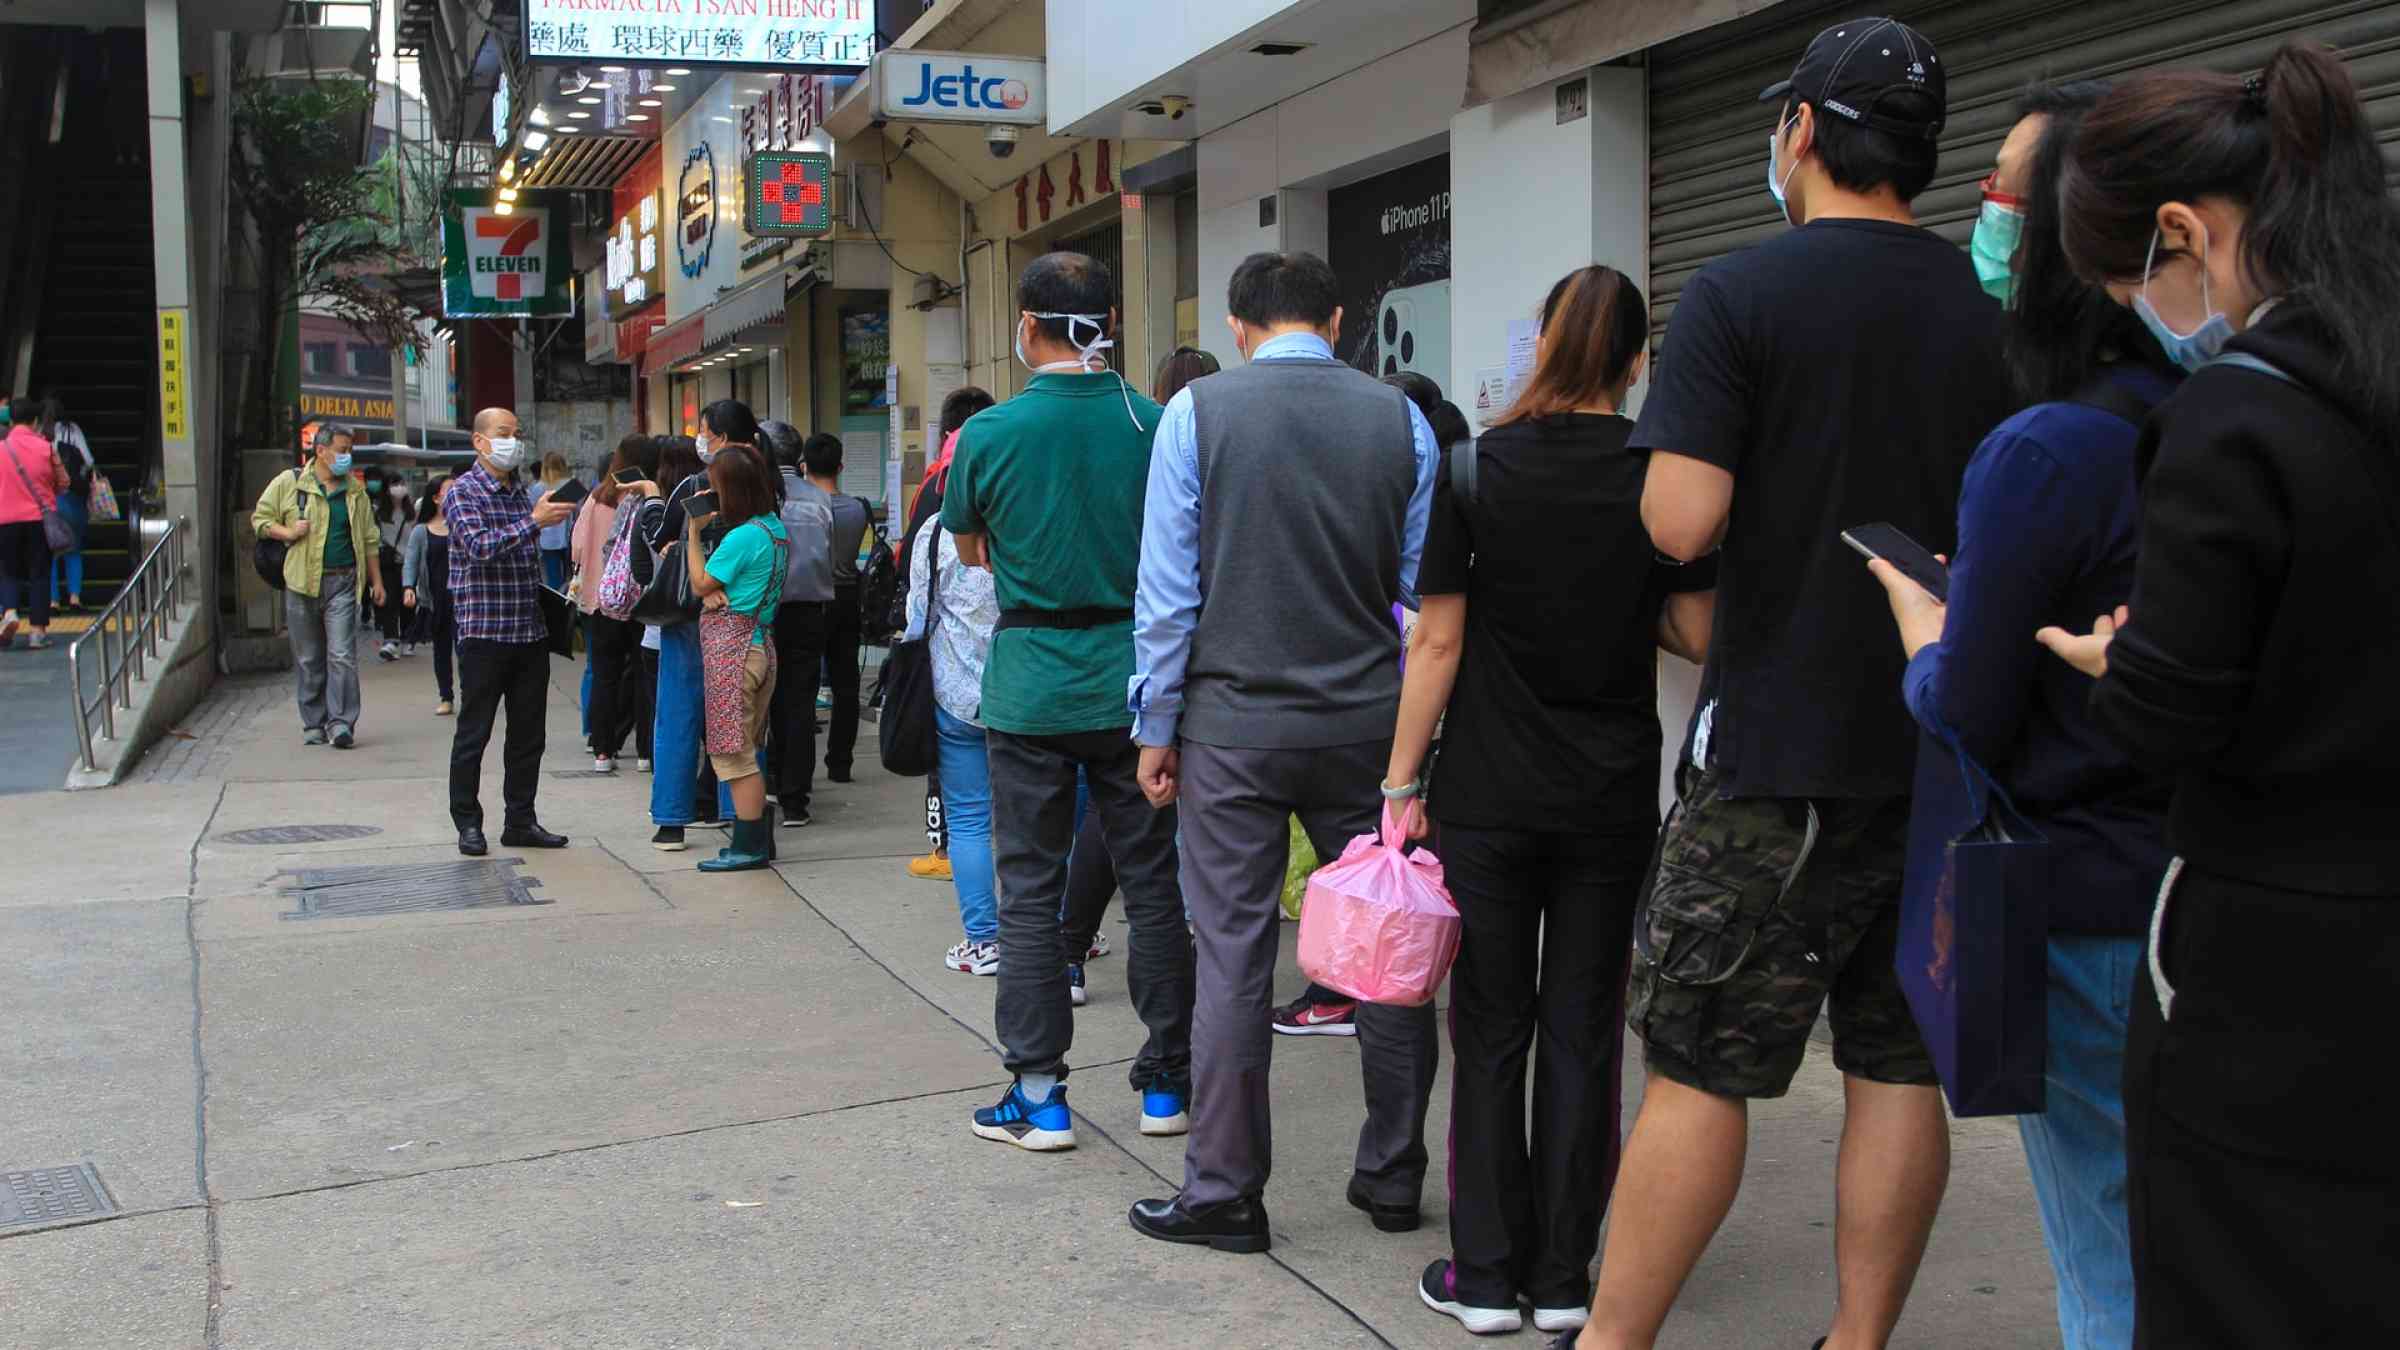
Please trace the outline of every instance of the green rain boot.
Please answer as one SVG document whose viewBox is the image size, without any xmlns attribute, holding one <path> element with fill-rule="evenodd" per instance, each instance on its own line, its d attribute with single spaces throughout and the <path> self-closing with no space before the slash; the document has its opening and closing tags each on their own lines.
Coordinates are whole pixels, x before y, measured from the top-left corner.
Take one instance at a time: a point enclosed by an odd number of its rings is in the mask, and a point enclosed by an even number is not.
<svg viewBox="0 0 2400 1350">
<path fill-rule="evenodd" d="M 764 869 L 770 865 L 768 848 L 771 841 L 771 824 L 763 817 L 757 820 L 735 820 L 731 843 L 714 858 L 701 861 L 697 869 L 704 872 L 726 872 Z"/>
</svg>

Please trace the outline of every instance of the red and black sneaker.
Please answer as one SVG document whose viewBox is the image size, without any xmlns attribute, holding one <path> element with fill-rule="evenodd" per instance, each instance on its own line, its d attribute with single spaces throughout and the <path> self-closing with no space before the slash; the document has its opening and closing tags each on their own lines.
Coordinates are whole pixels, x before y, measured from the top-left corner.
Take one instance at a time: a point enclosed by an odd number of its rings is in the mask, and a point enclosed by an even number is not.
<svg viewBox="0 0 2400 1350">
<path fill-rule="evenodd" d="M 1356 1001 L 1317 1001 L 1317 994 L 1313 990 L 1273 1012 L 1272 1027 L 1276 1034 L 1295 1036 L 1333 1036 L 1354 1037 L 1356 1033 Z"/>
</svg>

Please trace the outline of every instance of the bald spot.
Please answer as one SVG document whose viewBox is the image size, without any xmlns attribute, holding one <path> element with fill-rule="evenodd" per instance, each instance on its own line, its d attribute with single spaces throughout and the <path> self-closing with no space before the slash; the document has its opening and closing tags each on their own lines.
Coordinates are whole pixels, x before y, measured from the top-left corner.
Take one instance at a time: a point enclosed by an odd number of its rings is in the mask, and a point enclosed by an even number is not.
<svg viewBox="0 0 2400 1350">
<path fill-rule="evenodd" d="M 494 407 L 482 410 L 475 414 L 472 425 L 473 433 L 488 436 L 493 435 L 493 429 L 501 417 L 513 417 L 512 410 Z"/>
</svg>

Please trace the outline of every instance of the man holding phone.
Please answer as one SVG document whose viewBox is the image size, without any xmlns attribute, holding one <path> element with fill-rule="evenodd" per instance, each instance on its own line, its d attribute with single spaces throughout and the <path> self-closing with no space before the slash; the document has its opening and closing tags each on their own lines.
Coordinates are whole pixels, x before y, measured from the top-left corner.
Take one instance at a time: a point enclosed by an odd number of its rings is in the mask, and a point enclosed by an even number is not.
<svg viewBox="0 0 2400 1350">
<path fill-rule="evenodd" d="M 1665 831 L 1637 932 L 1627 1020 L 1645 1042 L 1649 1084 L 1623 1158 L 1585 1347 L 1649 1346 L 1739 1190 L 1747 1145 L 1747 1101 L 1786 1093 L 1822 1006 L 1827 1004 L 1846 1095 L 1834 1225 L 1839 1297 L 1829 1339 L 1842 1350 L 1884 1346 L 1905 1303 L 1948 1177 L 1948 1133 L 1935 1073 L 1892 970 L 1917 732 L 1899 694 L 1902 670 L 1882 592 L 1842 542 L 1843 530 L 1878 521 L 1947 553 L 1963 471 L 1979 439 L 2009 411 L 1997 310 L 1964 252 L 1916 224 L 1910 203 L 1933 179 L 1946 112 L 1946 67 L 1925 37 L 1897 21 L 1869 17 L 1819 33 L 1788 79 L 1767 89 L 1767 186 L 1792 230 L 1703 268 L 1681 294 L 1631 448 L 1651 453 L 1641 514 L 1660 552 L 1687 562 L 1721 548 L 1714 639 L 1679 781 L 1681 804 Z"/>
<path fill-rule="evenodd" d="M 535 800 L 546 737 L 548 632 L 537 595 L 541 586 L 540 530 L 572 518 L 575 504 L 557 500 L 532 504 L 517 472 L 527 453 L 514 412 L 492 407 L 476 414 L 472 430 L 478 464 L 452 481 L 442 504 L 451 536 L 449 587 L 453 606 L 461 698 L 450 769 L 450 805 L 462 855 L 480 857 L 488 851 L 479 796 L 482 757 L 503 702 L 508 722 L 504 752 L 504 847 L 563 848 L 568 839 L 543 829 L 535 816 Z"/>
</svg>

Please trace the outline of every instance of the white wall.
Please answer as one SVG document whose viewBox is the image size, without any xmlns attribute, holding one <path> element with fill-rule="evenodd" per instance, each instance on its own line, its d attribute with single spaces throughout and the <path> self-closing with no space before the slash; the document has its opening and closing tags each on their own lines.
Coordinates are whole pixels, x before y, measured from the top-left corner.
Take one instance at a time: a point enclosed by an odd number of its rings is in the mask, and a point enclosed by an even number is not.
<svg viewBox="0 0 2400 1350">
<path fill-rule="evenodd" d="M 669 227 L 663 239 L 667 323 L 674 323 L 716 302 L 723 291 L 741 284 L 742 202 L 745 169 L 739 137 L 740 109 L 756 99 L 757 76 L 728 73 L 717 80 L 662 136 L 662 183 Z M 697 278 L 685 276 L 679 255 L 680 186 L 685 158 L 693 145 L 705 140 L 712 148 L 716 195 L 716 226 L 705 267 Z M 695 179 L 708 164 L 694 168 Z"/>
<path fill-rule="evenodd" d="M 1064 127 L 1255 26 L 1302 5 L 1300 0 L 1047 0 L 1045 19 L 1049 126 L 1055 129 Z"/>
</svg>

